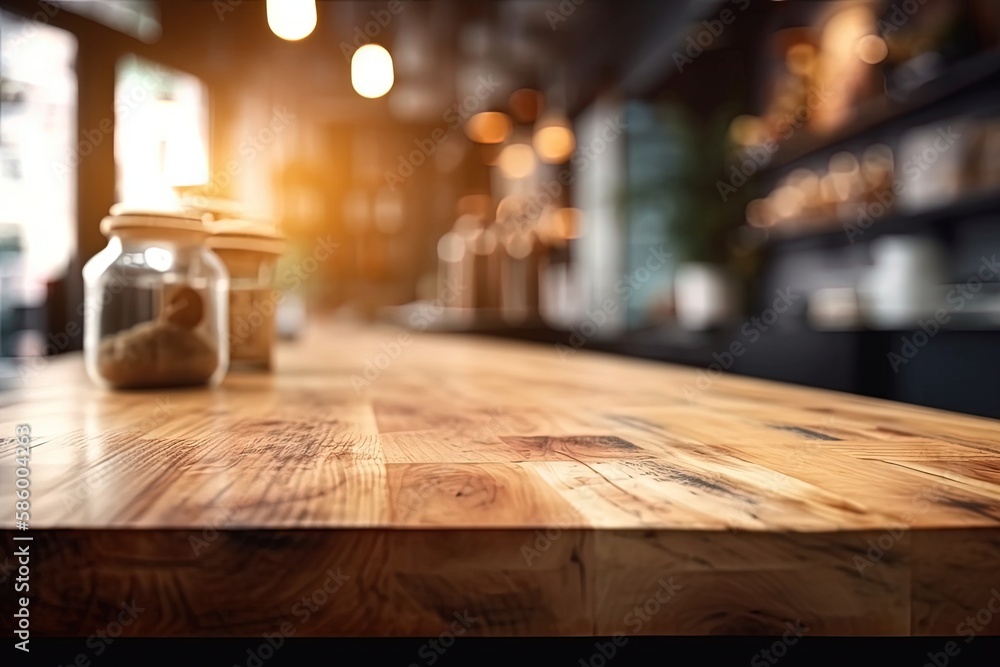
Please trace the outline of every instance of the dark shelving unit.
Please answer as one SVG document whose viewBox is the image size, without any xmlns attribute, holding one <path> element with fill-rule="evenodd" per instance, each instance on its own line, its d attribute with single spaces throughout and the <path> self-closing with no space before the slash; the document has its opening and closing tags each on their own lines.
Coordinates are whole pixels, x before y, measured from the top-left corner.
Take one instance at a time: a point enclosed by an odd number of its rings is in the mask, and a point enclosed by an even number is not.
<svg viewBox="0 0 1000 667">
<path fill-rule="evenodd" d="M 829 136 L 803 135 L 794 137 L 779 149 L 764 172 L 771 175 L 787 171 L 811 160 L 830 154 L 866 140 L 877 141 L 880 137 L 896 133 L 900 130 L 947 116 L 962 110 L 965 96 L 978 94 L 991 82 L 1000 82 L 1000 51 L 995 50 L 982 53 L 952 67 L 949 71 L 914 90 L 904 99 L 894 100 L 887 96 L 860 106 L 854 120 Z"/>
<path fill-rule="evenodd" d="M 868 229 L 864 230 L 863 239 L 867 241 L 883 234 L 901 234 L 928 229 L 932 229 L 936 226 L 947 226 L 958 220 L 967 219 L 983 215 L 991 215 L 1000 213 L 1000 192 L 992 191 L 985 191 L 966 196 L 953 202 L 915 213 L 893 212 L 874 222 Z M 815 230 L 798 233 L 774 234 L 768 238 L 766 244 L 771 247 L 783 246 L 787 248 L 830 247 L 851 243 L 845 231 L 846 222 L 836 221 L 821 225 Z"/>
</svg>

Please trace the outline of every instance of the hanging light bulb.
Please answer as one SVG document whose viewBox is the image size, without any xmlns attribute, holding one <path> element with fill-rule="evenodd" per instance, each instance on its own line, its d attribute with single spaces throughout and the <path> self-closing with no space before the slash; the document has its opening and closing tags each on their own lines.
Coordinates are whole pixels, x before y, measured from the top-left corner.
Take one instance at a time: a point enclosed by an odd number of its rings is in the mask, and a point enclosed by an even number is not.
<svg viewBox="0 0 1000 667">
<path fill-rule="evenodd" d="M 382 97 L 392 88 L 394 81 L 393 61 L 391 56 L 385 48 L 376 44 L 368 44 L 359 48 L 353 56 L 351 72 L 353 87 L 358 94 L 364 97 L 372 99 Z"/>
<path fill-rule="evenodd" d="M 267 0 L 266 5 L 267 20 L 270 28 L 276 36 L 289 41 L 301 40 L 313 32 L 317 23 L 317 12 L 315 0 Z"/>
<path fill-rule="evenodd" d="M 533 138 L 533 144 L 540 158 L 545 162 L 551 164 L 560 164 L 566 162 L 572 155 L 576 147 L 576 140 L 568 119 L 561 115 L 549 115 L 540 120 L 536 126 Z"/>
</svg>

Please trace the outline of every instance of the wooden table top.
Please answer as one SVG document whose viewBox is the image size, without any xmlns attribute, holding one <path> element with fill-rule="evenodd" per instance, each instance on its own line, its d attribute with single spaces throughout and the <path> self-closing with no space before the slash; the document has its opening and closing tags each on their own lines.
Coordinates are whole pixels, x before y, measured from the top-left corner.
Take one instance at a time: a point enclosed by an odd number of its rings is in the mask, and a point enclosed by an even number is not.
<svg viewBox="0 0 1000 667">
<path fill-rule="evenodd" d="M 20 422 L 33 426 L 34 527 L 188 528 L 203 525 L 213 510 L 228 513 L 233 527 L 527 528 L 540 526 L 773 531 L 835 531 L 880 528 L 905 520 L 912 528 L 1000 526 L 1000 422 L 871 399 L 737 377 L 711 377 L 703 371 L 582 352 L 565 353 L 551 346 L 424 334 L 399 344 L 396 330 L 312 330 L 307 341 L 280 349 L 276 374 L 231 374 L 217 390 L 110 393 L 90 385 L 78 357 L 61 358 L 28 378 L 27 388 L 0 396 L 2 429 L 11 434 Z M 921 492 L 935 490 L 941 498 L 907 521 Z M 14 450 L 6 448 L 0 461 L 11 465 Z M 394 361 L 381 347 L 401 349 Z M 14 527 L 8 512 L 1 525 Z"/>
<path fill-rule="evenodd" d="M 322 571 L 338 548 L 368 587 L 393 579 L 383 593 L 408 599 L 415 610 L 369 628 L 330 612 L 315 634 L 436 633 L 435 618 L 449 615 L 456 579 L 438 580 L 443 562 L 469 573 L 468 590 L 477 589 L 495 608 L 504 594 L 521 614 L 481 625 L 483 634 L 612 633 L 633 600 L 646 600 L 661 574 L 689 580 L 688 590 L 727 588 L 715 608 L 705 596 L 643 625 L 643 633 L 763 632 L 796 615 L 831 633 L 952 633 L 961 613 L 987 602 L 1000 557 L 1000 422 L 895 403 L 551 346 L 375 328 L 328 326 L 311 329 L 304 340 L 279 347 L 274 374 L 231 374 L 219 389 L 114 393 L 90 385 L 78 355 L 59 358 L 27 371 L 24 386 L 0 395 L 2 429 L 10 435 L 21 422 L 33 428 L 31 530 L 64 546 L 70 541 L 118 560 L 119 573 L 95 564 L 76 585 L 75 613 L 52 622 L 52 632 L 83 631 L 100 595 L 109 608 L 132 589 L 164 585 L 135 583 L 135 573 L 170 572 L 189 608 L 182 613 L 166 602 L 141 631 L 155 634 L 256 633 L 281 610 L 213 617 L 215 607 L 233 603 L 221 589 L 206 597 L 191 592 L 234 566 L 226 561 L 279 535 L 294 544 L 300 564 Z M 0 451 L 4 497 L 13 492 L 13 447 Z M 792 605 L 793 589 L 811 581 L 822 588 Z M 761 591 L 768 591 L 780 611 L 759 616 Z M 117 582 L 114 594 L 97 592 L 94 582 L 104 576 Z M 930 562 L 964 568 L 965 584 Z M 516 595 L 526 586 L 535 591 L 527 612 Z M 759 602 L 734 602 L 735 583 Z M 383 565 L 369 582 L 360 573 L 376 561 Z M 568 597 L 584 611 L 556 613 Z M 0 527 L 13 530 L 13 515 L 4 512 Z M 868 545 L 882 537 L 882 556 Z"/>
</svg>

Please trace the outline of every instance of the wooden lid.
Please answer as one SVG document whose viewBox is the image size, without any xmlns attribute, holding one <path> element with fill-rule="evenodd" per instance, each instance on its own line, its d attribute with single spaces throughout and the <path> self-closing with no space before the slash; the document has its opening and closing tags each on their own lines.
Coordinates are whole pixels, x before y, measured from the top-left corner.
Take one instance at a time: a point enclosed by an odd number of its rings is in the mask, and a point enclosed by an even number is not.
<svg viewBox="0 0 1000 667">
<path fill-rule="evenodd" d="M 215 250 L 236 250 L 279 255 L 285 251 L 286 243 L 283 235 L 272 225 L 264 223 L 232 219 L 215 221 L 212 225 L 213 234 L 208 240 L 209 247 Z"/>
<path fill-rule="evenodd" d="M 149 236 L 156 236 L 156 230 L 190 232 L 208 235 L 211 231 L 206 225 L 204 218 L 199 216 L 188 214 L 175 210 L 135 207 L 128 206 L 121 204 L 115 204 L 110 211 L 110 215 L 104 218 L 100 225 L 101 233 L 109 237 L 113 231 L 126 229 L 143 230 L 147 231 Z"/>
</svg>

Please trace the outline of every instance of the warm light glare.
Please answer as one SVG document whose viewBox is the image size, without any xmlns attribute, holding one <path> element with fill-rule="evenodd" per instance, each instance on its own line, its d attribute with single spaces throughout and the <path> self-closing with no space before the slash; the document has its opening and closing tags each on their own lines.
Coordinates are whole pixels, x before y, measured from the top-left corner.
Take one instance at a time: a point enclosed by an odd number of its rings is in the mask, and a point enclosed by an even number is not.
<svg viewBox="0 0 1000 667">
<path fill-rule="evenodd" d="M 510 179 L 523 179 L 533 173 L 536 167 L 535 154 L 531 147 L 525 144 L 512 144 L 503 149 L 498 160 L 498 165 L 503 175 Z"/>
<path fill-rule="evenodd" d="M 492 197 L 487 194 L 471 194 L 460 198 L 456 208 L 458 215 L 473 215 L 482 218 L 487 217 L 492 206 Z"/>
<path fill-rule="evenodd" d="M 892 149 L 886 144 L 876 144 L 867 148 L 862 156 L 861 168 L 865 181 L 873 188 L 881 189 L 887 181 L 891 181 L 894 170 L 894 161 Z"/>
<path fill-rule="evenodd" d="M 574 208 L 562 208 L 555 211 L 552 216 L 551 223 L 552 230 L 555 236 L 562 239 L 572 239 L 579 238 L 580 234 L 580 222 L 582 215 L 582 210 Z"/>
<path fill-rule="evenodd" d="M 388 93 L 394 84 L 394 74 L 392 57 L 384 47 L 374 44 L 368 44 L 359 48 L 355 53 L 352 60 L 352 84 L 356 92 L 361 96 L 372 99 L 381 97 Z"/>
<path fill-rule="evenodd" d="M 508 255 L 513 259 L 518 260 L 522 260 L 528 258 L 535 247 L 535 235 L 531 230 L 523 234 L 512 234 L 505 238 L 503 243 Z"/>
<path fill-rule="evenodd" d="M 740 115 L 735 118 L 730 125 L 729 130 L 730 141 L 739 146 L 747 147 L 759 145 L 765 143 L 767 139 L 767 130 L 764 121 L 758 117 L 750 115 Z"/>
<path fill-rule="evenodd" d="M 885 60 L 888 55 L 888 48 L 884 39 L 877 35 L 866 35 L 859 40 L 858 45 L 858 55 L 861 60 L 867 64 L 875 65 Z"/>
<path fill-rule="evenodd" d="M 376 230 L 387 235 L 392 235 L 397 233 L 402 229 L 404 221 L 404 204 L 402 198 L 388 191 L 384 191 L 376 196 L 373 209 L 373 214 Z"/>
<path fill-rule="evenodd" d="M 755 199 L 748 203 L 745 210 L 748 224 L 753 227 L 762 228 L 772 227 L 776 221 L 774 217 L 770 212 L 768 202 L 762 199 Z"/>
<path fill-rule="evenodd" d="M 441 261 L 453 263 L 462 261 L 466 252 L 466 240 L 460 235 L 450 231 L 440 238 L 437 248 L 438 252 L 438 256 Z"/>
<path fill-rule="evenodd" d="M 535 149 L 542 160 L 550 164 L 561 164 L 571 157 L 576 147 L 576 138 L 566 118 L 554 118 L 540 122 L 534 134 L 533 143 Z"/>
<path fill-rule="evenodd" d="M 159 247 L 149 247 L 143 253 L 144 260 L 147 266 L 157 271 L 167 271 L 173 266 L 173 255 L 171 252 Z"/>
<path fill-rule="evenodd" d="M 859 170 L 860 166 L 858 159 L 855 155 L 847 151 L 842 151 L 835 154 L 830 158 L 829 165 L 829 171 L 835 173 L 853 174 Z"/>
<path fill-rule="evenodd" d="M 506 140 L 512 129 L 511 119 L 505 114 L 500 112 L 483 112 L 473 115 L 467 122 L 465 130 L 471 140 L 481 144 L 499 144 Z"/>
<path fill-rule="evenodd" d="M 313 32 L 317 23 L 317 12 L 315 0 L 267 0 L 266 5 L 267 20 L 270 28 L 276 36 L 289 41 L 301 40 Z"/>
<path fill-rule="evenodd" d="M 797 188 L 790 186 L 782 186 L 775 190 L 771 196 L 773 200 L 772 209 L 779 217 L 787 219 L 792 218 L 798 214 L 801 210 L 802 204 L 802 194 Z"/>
<path fill-rule="evenodd" d="M 789 71 L 794 74 L 800 76 L 805 76 L 811 74 L 817 62 L 817 51 L 814 45 L 806 43 L 799 43 L 790 47 L 786 54 L 786 65 Z"/>
</svg>

